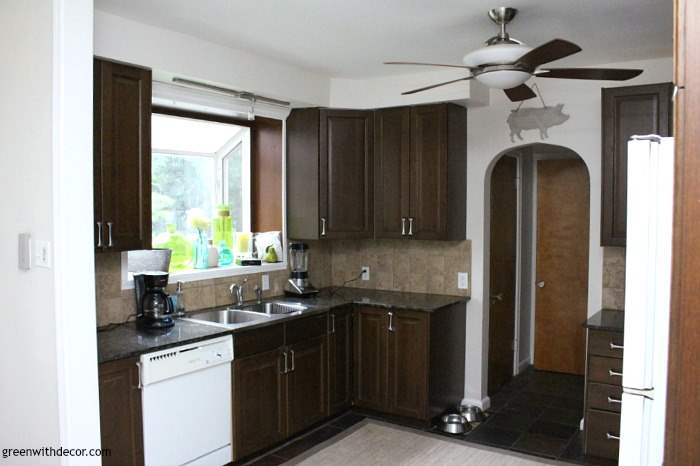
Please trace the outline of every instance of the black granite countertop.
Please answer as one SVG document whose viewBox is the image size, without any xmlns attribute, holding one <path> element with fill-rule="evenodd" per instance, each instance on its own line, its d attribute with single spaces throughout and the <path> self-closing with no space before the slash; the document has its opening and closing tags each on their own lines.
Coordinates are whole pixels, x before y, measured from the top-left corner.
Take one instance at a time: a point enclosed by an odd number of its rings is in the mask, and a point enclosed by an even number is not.
<svg viewBox="0 0 700 466">
<path fill-rule="evenodd" d="M 270 316 L 260 320 L 229 327 L 197 323 L 190 319 L 197 319 L 197 314 L 213 309 L 198 310 L 187 314 L 187 318 L 177 320 L 175 326 L 168 331 L 146 331 L 139 328 L 133 322 L 98 331 L 98 363 L 139 356 L 141 354 L 229 334 L 233 334 L 308 316 L 324 312 L 336 307 L 351 304 L 355 304 L 405 310 L 434 312 L 451 305 L 465 302 L 470 298 L 457 296 L 361 289 L 355 288 L 328 288 L 322 290 L 316 297 L 302 300 L 283 296 L 267 299 L 294 302 L 301 302 L 310 308 L 300 314 L 282 314 Z"/>
<path fill-rule="evenodd" d="M 587 320 L 583 325 L 587 328 L 597 330 L 621 332 L 624 331 L 624 311 L 620 310 L 603 309 L 589 318 Z"/>
</svg>

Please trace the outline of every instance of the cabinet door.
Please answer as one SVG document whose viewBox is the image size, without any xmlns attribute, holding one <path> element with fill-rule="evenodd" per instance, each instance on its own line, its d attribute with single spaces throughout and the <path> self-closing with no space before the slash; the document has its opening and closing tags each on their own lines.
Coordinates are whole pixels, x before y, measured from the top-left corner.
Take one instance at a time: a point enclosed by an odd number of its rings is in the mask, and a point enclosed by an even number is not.
<svg viewBox="0 0 700 466">
<path fill-rule="evenodd" d="M 329 317 L 329 334 L 328 338 L 329 354 L 329 414 L 337 413 L 350 406 L 352 399 L 352 359 L 353 355 L 352 308 L 331 311 Z"/>
<path fill-rule="evenodd" d="M 135 358 L 100 364 L 99 369 L 100 427 L 102 449 L 111 449 L 111 455 L 102 457 L 103 465 L 108 466 L 135 466 L 144 464 L 143 450 L 143 435 L 141 401 L 141 395 L 139 387 L 139 375 Z"/>
<path fill-rule="evenodd" d="M 442 104 L 421 106 L 411 108 L 410 157 L 410 212 L 409 219 L 411 236 L 417 239 L 445 239 L 447 235 L 447 105 Z"/>
<path fill-rule="evenodd" d="M 288 350 L 290 365 L 287 377 L 288 409 L 288 435 L 292 435 L 304 429 L 325 418 L 328 414 L 327 395 L 327 347 L 325 335 L 290 345 Z"/>
<path fill-rule="evenodd" d="M 102 222 L 102 250 L 120 251 L 133 249 L 150 248 L 151 238 L 151 70 L 95 59 L 94 127 L 95 151 L 94 157 L 96 222 Z"/>
<path fill-rule="evenodd" d="M 393 312 L 389 330 L 388 361 L 389 372 L 388 377 L 390 412 L 397 415 L 421 419 L 428 419 L 428 368 L 429 346 L 429 315 L 423 312 L 401 311 Z"/>
<path fill-rule="evenodd" d="M 388 318 L 387 311 L 370 308 L 357 308 L 354 315 L 354 381 L 355 387 L 354 396 L 356 406 L 382 411 L 386 411 L 387 407 L 387 331 Z"/>
<path fill-rule="evenodd" d="M 371 238 L 373 234 L 373 185 L 372 181 L 373 163 L 373 124 L 372 111 L 338 110 L 321 110 L 320 115 L 320 151 L 319 196 L 321 235 L 328 238 Z"/>
<path fill-rule="evenodd" d="M 376 238 L 400 238 L 406 236 L 408 230 L 407 219 L 409 215 L 409 188 L 410 172 L 409 168 L 410 126 L 410 107 L 401 107 L 379 110 L 375 112 L 375 126 L 374 135 L 375 139 L 374 152 L 375 164 L 374 177 L 375 181 L 374 200 L 374 207 L 375 219 L 374 225 Z"/>
<path fill-rule="evenodd" d="M 656 134 L 662 136 L 671 135 L 672 120 L 671 105 L 672 83 L 656 84 L 602 89 L 602 138 L 603 142 L 602 169 L 601 246 L 626 246 L 627 190 L 627 143 L 632 135 Z"/>
<path fill-rule="evenodd" d="M 271 351 L 233 360 L 233 433 L 234 459 L 239 459 L 277 443 L 285 437 L 286 400 L 284 390 L 284 368 L 281 349 Z"/>
</svg>

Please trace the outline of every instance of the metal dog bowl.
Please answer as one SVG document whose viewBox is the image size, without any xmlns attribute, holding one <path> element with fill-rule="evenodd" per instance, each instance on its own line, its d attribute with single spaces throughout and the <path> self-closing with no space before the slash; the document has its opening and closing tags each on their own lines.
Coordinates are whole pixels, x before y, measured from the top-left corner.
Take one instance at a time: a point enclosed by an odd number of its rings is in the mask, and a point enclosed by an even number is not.
<svg viewBox="0 0 700 466">
<path fill-rule="evenodd" d="M 480 407 L 474 406 L 462 406 L 460 409 L 461 415 L 470 423 L 479 423 L 485 421 L 485 416 L 483 412 Z"/>
<path fill-rule="evenodd" d="M 457 435 L 462 434 L 471 430 L 471 427 L 466 419 L 460 414 L 444 414 L 441 418 L 440 430 L 446 433 Z"/>
</svg>

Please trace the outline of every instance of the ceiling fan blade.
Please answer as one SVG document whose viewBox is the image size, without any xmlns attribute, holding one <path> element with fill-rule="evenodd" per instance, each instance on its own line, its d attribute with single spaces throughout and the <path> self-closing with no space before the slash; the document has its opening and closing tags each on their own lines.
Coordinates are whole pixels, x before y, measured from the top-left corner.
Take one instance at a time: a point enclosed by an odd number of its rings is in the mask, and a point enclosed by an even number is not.
<svg viewBox="0 0 700 466">
<path fill-rule="evenodd" d="M 408 95 L 416 93 L 435 88 L 450 84 L 456 82 L 469 80 L 473 78 L 473 76 L 466 77 L 453 80 L 432 85 L 416 89 L 410 91 L 404 92 L 400 95 Z"/>
<path fill-rule="evenodd" d="M 634 69 L 591 68 L 555 68 L 551 69 L 542 69 L 534 75 L 538 77 L 549 78 L 577 79 L 623 81 L 633 78 L 641 74 L 644 70 Z"/>
<path fill-rule="evenodd" d="M 535 48 L 518 59 L 516 63 L 527 68 L 534 69 L 539 66 L 574 54 L 582 50 L 579 46 L 571 42 L 561 39 L 555 39 Z"/>
<path fill-rule="evenodd" d="M 390 62 L 384 62 L 385 65 L 408 65 L 427 66 L 448 67 L 453 68 L 468 69 L 472 68 L 464 65 L 439 64 L 434 63 L 412 62 L 404 62 L 392 61 Z"/>
<path fill-rule="evenodd" d="M 535 93 L 530 87 L 525 84 L 522 84 L 516 87 L 508 89 L 504 89 L 505 93 L 510 100 L 514 102 L 518 102 L 530 99 L 536 97 Z"/>
</svg>

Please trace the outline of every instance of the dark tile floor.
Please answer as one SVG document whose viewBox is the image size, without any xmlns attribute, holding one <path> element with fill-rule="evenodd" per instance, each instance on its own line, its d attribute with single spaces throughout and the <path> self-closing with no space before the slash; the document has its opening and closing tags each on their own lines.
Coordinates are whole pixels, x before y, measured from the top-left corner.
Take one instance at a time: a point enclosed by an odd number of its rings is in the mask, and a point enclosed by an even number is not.
<svg viewBox="0 0 700 466">
<path fill-rule="evenodd" d="M 576 464 L 610 466 L 616 464 L 584 457 L 582 436 L 578 426 L 583 415 L 584 377 L 538 371 L 530 369 L 517 377 L 492 397 L 492 406 L 485 421 L 469 433 L 455 438 L 514 451 Z M 280 465 L 368 417 L 422 430 L 437 432 L 434 428 L 422 427 L 414 422 L 352 410 L 334 419 L 305 435 L 245 464 L 245 466 L 269 466 Z"/>
</svg>

